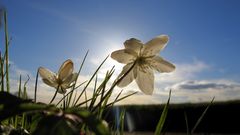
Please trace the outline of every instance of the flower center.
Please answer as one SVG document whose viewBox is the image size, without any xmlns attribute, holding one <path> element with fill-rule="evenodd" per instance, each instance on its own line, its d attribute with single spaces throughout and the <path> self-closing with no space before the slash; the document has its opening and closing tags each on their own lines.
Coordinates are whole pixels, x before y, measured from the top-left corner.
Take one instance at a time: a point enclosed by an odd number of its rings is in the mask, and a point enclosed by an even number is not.
<svg viewBox="0 0 240 135">
<path fill-rule="evenodd" d="M 147 62 L 145 57 L 141 57 L 137 58 L 137 63 L 139 67 L 139 70 L 143 72 L 147 72 L 146 71 L 149 67 L 149 66 Z"/>
<path fill-rule="evenodd" d="M 143 57 L 138 57 L 137 59 L 137 63 L 140 65 L 142 65 L 146 64 L 145 58 Z"/>
<path fill-rule="evenodd" d="M 61 85 L 63 82 L 61 79 L 57 78 L 57 81 L 58 85 Z"/>
</svg>

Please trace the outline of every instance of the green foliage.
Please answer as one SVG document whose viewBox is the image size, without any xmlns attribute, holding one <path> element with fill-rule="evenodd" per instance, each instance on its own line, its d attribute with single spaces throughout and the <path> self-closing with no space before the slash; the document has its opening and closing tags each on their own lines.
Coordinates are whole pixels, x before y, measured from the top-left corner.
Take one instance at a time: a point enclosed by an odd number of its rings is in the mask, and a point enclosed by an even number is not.
<svg viewBox="0 0 240 135">
<path fill-rule="evenodd" d="M 76 135 L 80 133 L 80 132 L 77 127 L 73 126 L 77 123 L 75 123 L 61 116 L 55 115 L 51 115 L 49 116 L 43 117 L 39 122 L 37 126 L 35 132 L 34 130 L 33 135 L 66 135 Z"/>
</svg>

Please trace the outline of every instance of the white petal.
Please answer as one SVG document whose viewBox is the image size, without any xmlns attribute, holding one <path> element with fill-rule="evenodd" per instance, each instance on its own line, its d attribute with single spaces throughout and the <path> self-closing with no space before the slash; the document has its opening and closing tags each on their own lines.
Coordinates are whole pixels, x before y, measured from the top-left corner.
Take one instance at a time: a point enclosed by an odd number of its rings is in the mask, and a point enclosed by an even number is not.
<svg viewBox="0 0 240 135">
<path fill-rule="evenodd" d="M 123 50 L 119 50 L 112 52 L 111 56 L 112 58 L 120 63 L 127 64 L 133 62 L 136 58 L 136 57 L 133 51 L 126 49 L 121 49 Z"/>
<path fill-rule="evenodd" d="M 64 80 L 69 76 L 72 74 L 73 70 L 73 62 L 69 59 L 70 60 L 66 60 L 61 66 L 58 72 L 58 77 L 60 80 Z"/>
<path fill-rule="evenodd" d="M 140 40 L 133 38 L 130 39 L 125 41 L 124 44 L 125 48 L 128 49 L 132 50 L 138 54 L 143 46 L 143 44 Z"/>
<path fill-rule="evenodd" d="M 67 78 L 64 80 L 62 85 L 66 86 L 67 89 L 67 86 L 70 86 L 70 84 L 74 82 L 77 78 L 78 74 L 76 73 L 71 74 L 68 78 Z M 69 88 L 70 87 L 68 87 L 68 88 Z"/>
<path fill-rule="evenodd" d="M 146 43 L 145 47 L 143 51 L 143 55 L 144 57 L 153 56 L 157 54 L 162 50 L 163 50 L 167 43 L 169 39 L 170 38 L 166 35 L 161 35 L 159 36 L 158 36 Z"/>
<path fill-rule="evenodd" d="M 133 69 L 125 76 L 124 77 L 122 80 L 123 81 L 120 81 L 117 85 L 117 86 L 122 87 L 124 87 L 131 83 L 134 79 L 133 70 Z M 131 68 L 132 64 L 128 64 L 124 66 L 122 72 L 119 74 L 118 79 L 122 76 Z"/>
<path fill-rule="evenodd" d="M 171 72 L 175 70 L 175 66 L 169 62 L 158 56 L 155 56 L 155 57 L 147 59 L 147 61 L 151 67 L 152 67 L 159 72 Z"/>
<path fill-rule="evenodd" d="M 138 67 L 137 75 L 136 80 L 136 84 L 137 82 L 138 86 L 142 92 L 148 95 L 152 95 L 154 87 L 154 75 L 152 70 L 150 69 L 144 69 L 144 71 L 140 70 L 140 67 Z"/>
<path fill-rule="evenodd" d="M 43 82 L 52 87 L 55 87 L 56 88 L 58 84 L 57 85 L 56 74 L 45 68 L 41 67 L 40 67 L 38 71 L 39 71 L 39 73 L 42 78 Z"/>
</svg>

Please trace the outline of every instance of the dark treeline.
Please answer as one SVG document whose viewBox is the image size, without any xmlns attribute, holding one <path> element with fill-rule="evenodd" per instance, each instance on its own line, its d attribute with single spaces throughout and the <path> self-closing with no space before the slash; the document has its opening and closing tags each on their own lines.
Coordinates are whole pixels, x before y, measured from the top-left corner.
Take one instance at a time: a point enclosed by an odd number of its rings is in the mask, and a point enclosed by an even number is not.
<svg viewBox="0 0 240 135">
<path fill-rule="evenodd" d="M 222 133 L 226 134 L 233 133 L 240 133 L 240 124 L 239 126 L 240 118 L 240 101 L 230 101 L 226 102 L 216 102 L 211 105 L 207 112 L 204 116 L 201 122 L 194 132 L 198 133 Z M 120 114 L 124 108 L 126 112 L 124 124 L 125 131 L 154 131 L 160 117 L 161 113 L 163 109 L 163 105 L 129 105 L 127 106 L 116 106 L 108 110 L 106 114 L 106 119 L 112 127 L 113 120 L 119 121 L 116 116 Z M 187 133 L 187 129 L 185 116 L 187 116 L 188 125 L 188 129 L 191 131 L 197 121 L 203 112 L 205 110 L 209 103 L 201 103 L 197 104 L 171 104 L 169 109 L 167 118 L 164 127 L 164 132 L 181 132 Z M 115 127 L 118 125 L 114 125 Z"/>
</svg>

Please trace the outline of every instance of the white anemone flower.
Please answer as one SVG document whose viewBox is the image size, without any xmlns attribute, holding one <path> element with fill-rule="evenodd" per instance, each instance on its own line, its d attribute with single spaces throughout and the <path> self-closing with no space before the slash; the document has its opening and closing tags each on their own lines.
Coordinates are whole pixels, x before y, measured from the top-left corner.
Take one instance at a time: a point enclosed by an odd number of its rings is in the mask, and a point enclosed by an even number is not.
<svg viewBox="0 0 240 135">
<path fill-rule="evenodd" d="M 161 35 L 156 37 L 144 44 L 139 40 L 134 38 L 132 38 L 124 42 L 125 49 L 114 51 L 111 55 L 112 58 L 120 63 L 125 64 L 126 64 L 123 68 L 123 69 L 118 78 L 125 74 L 133 65 L 135 63 L 134 67 L 132 69 L 118 84 L 119 87 L 124 87 L 131 83 L 134 79 L 138 85 L 139 89 L 144 93 L 148 95 L 152 95 L 154 88 L 154 77 L 153 70 L 155 70 L 161 73 L 166 72 L 170 72 L 174 71 L 175 67 L 175 66 L 161 57 L 159 56 L 159 52 L 163 50 L 165 47 L 169 39 L 167 35 Z"/>
<path fill-rule="evenodd" d="M 58 90 L 57 92 L 62 94 L 66 93 L 66 92 L 68 88 L 72 87 L 72 85 L 71 85 L 77 78 L 77 73 L 73 73 L 73 62 L 69 59 L 70 60 L 66 60 L 61 66 L 57 74 L 43 67 L 40 67 L 39 69 L 39 73 L 42 78 L 42 81 L 46 84 L 57 89 Z"/>
</svg>

